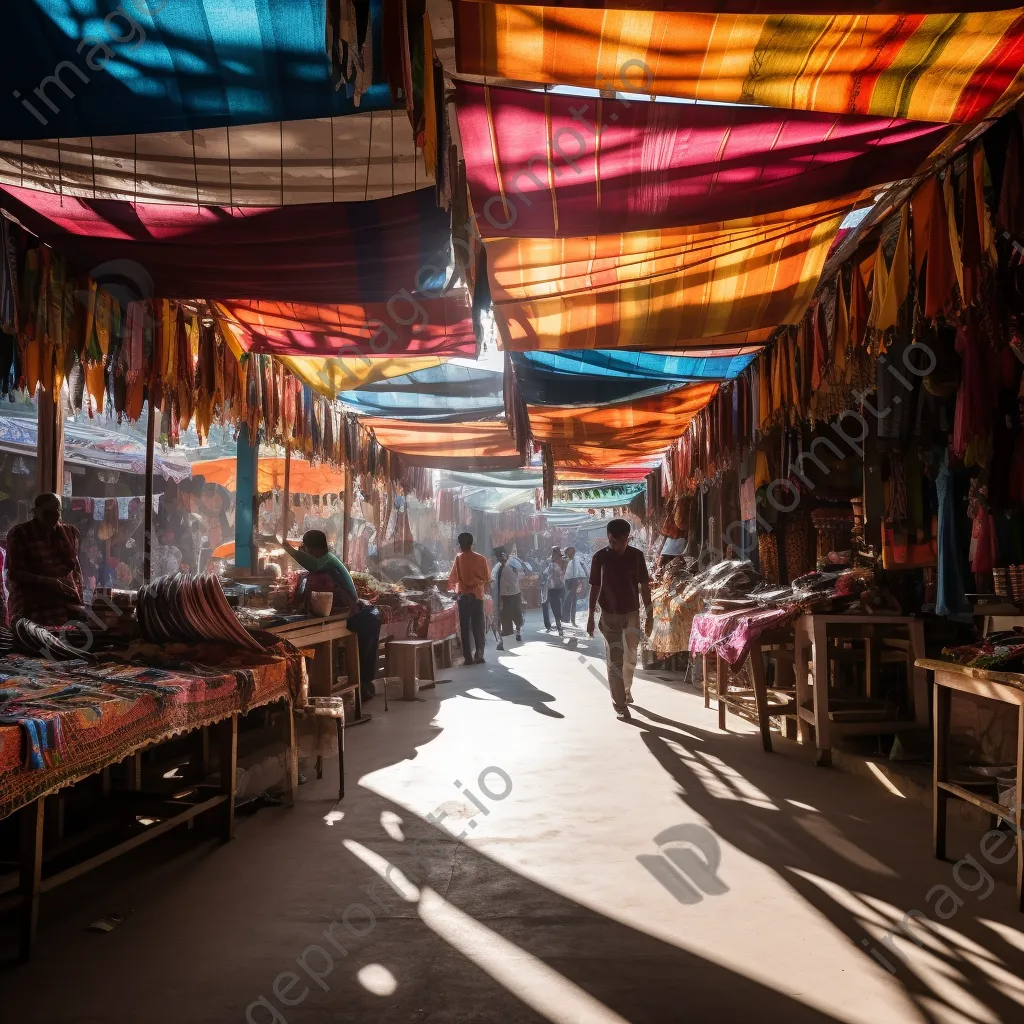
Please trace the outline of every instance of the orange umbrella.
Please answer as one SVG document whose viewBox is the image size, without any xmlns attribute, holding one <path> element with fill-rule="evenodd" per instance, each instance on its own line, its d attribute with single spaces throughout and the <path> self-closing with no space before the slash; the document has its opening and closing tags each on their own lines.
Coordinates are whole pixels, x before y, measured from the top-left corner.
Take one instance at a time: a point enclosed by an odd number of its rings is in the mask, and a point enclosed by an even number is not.
<svg viewBox="0 0 1024 1024">
<path fill-rule="evenodd" d="M 289 487 L 292 494 L 309 494 L 342 493 L 345 488 L 344 470 L 324 464 L 315 465 L 306 460 L 292 456 L 291 460 Z M 207 482 L 220 484 L 230 490 L 236 490 L 236 460 L 231 458 L 192 463 L 192 477 L 204 477 Z M 285 474 L 285 458 L 259 459 L 257 489 L 260 494 L 276 489 L 283 490 Z"/>
</svg>

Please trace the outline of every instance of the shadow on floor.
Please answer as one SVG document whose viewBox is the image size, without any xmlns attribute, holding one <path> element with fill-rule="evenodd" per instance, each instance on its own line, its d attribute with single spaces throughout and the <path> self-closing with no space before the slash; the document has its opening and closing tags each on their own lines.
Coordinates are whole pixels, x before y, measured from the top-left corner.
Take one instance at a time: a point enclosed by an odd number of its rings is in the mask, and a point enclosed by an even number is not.
<svg viewBox="0 0 1024 1024">
<path fill-rule="evenodd" d="M 936 861 L 931 851 L 928 809 L 883 796 L 862 780 L 814 767 L 803 748 L 765 755 L 756 736 L 705 730 L 635 707 L 632 723 L 652 756 L 679 785 L 679 800 L 703 817 L 716 837 L 766 865 L 847 936 L 855 948 L 893 974 L 928 1022 L 1020 1020 L 1024 998 L 1024 918 L 1014 916 L 1013 842 L 1005 837 L 997 852 L 1009 862 L 996 866 L 981 855 L 982 831 L 951 825 L 950 851 L 973 857 L 974 864 Z M 833 784 L 847 790 L 834 807 L 829 798 Z M 855 803 L 857 814 L 839 808 Z M 708 710 L 709 725 L 717 712 Z M 999 920 L 1016 922 L 1001 928 Z"/>
<path fill-rule="evenodd" d="M 757 1021 L 808 1024 L 839 1021 L 748 977 L 619 923 L 528 879 L 371 791 L 359 790 L 358 824 L 317 825 L 274 837 L 294 809 L 245 824 L 238 842 L 205 860 L 206 869 L 246 844 L 245 864 L 223 879 L 226 887 L 197 902 L 195 890 L 207 883 L 195 863 L 179 874 L 163 866 L 161 894 L 150 892 L 136 919 L 102 937 L 55 925 L 36 961 L 4 975 L 4 1006 L 18 1022 L 193 1022 L 248 1021 L 252 1024 L 306 1024 L 372 1020 L 389 1024 L 539 1024 L 544 1021 L 613 1024 L 665 1024 L 676 1021 Z M 324 864 L 325 833 L 337 857 Z M 291 871 L 278 860 L 286 848 L 292 852 Z"/>
</svg>

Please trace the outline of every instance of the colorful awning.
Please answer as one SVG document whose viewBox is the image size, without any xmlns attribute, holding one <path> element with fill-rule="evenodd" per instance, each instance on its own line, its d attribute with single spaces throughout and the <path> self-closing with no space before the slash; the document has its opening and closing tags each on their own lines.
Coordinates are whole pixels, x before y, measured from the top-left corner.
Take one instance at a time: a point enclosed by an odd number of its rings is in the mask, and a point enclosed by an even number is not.
<svg viewBox="0 0 1024 1024">
<path fill-rule="evenodd" d="M 678 349 L 696 341 L 706 346 L 713 337 L 716 345 L 762 344 L 777 325 L 799 322 L 813 296 L 830 244 L 850 204 L 846 200 L 749 220 L 687 228 L 563 239 L 497 239 L 487 242 L 490 288 L 498 325 L 508 350 L 608 348 Z"/>
<path fill-rule="evenodd" d="M 345 474 L 343 469 L 320 463 L 314 464 L 305 459 L 292 455 L 288 472 L 289 491 L 293 494 L 327 494 L 344 492 L 345 487 Z M 233 491 L 236 487 L 237 460 L 232 458 L 193 462 L 191 466 L 192 478 L 203 477 L 206 482 L 219 484 Z M 261 457 L 258 461 L 257 492 L 267 493 L 273 490 L 283 490 L 285 481 L 285 459 L 281 457 L 265 458 Z"/>
<path fill-rule="evenodd" d="M 596 234 L 615 224 L 645 230 L 749 217 L 812 204 L 913 175 L 948 134 L 947 125 L 921 124 L 890 118 L 797 111 L 774 111 L 759 107 L 648 102 L 623 103 L 600 98 L 456 83 L 458 121 L 477 227 L 483 236 L 560 237 Z"/>
<path fill-rule="evenodd" d="M 279 357 L 282 364 L 301 381 L 328 398 L 334 398 L 342 392 L 440 365 L 442 360 L 435 356 L 410 356 L 400 357 L 351 355 L 328 357 Z M 238 323 L 224 318 L 215 303 L 213 311 L 223 335 L 236 357 L 241 358 L 248 350 L 249 339 Z"/>
<path fill-rule="evenodd" d="M 470 296 L 464 287 L 436 299 L 408 293 L 391 301 L 356 305 L 319 305 L 284 302 L 228 300 L 216 305 L 222 317 L 239 328 L 238 335 L 244 348 L 249 351 L 296 357 L 356 355 L 393 357 L 407 355 L 474 356 L 477 350 Z"/>
<path fill-rule="evenodd" d="M 339 396 L 342 402 L 360 415 L 438 423 L 500 418 L 504 414 L 503 377 L 502 372 L 448 362 L 441 365 L 343 393 Z"/>
<path fill-rule="evenodd" d="M 1024 88 L 1024 12 L 1020 8 L 979 13 L 930 13 L 934 8 L 916 3 L 918 13 L 820 14 L 820 10 L 850 5 L 810 3 L 811 13 L 727 14 L 686 12 L 535 7 L 454 0 L 458 72 L 470 75 L 543 84 L 557 84 L 721 102 L 959 123 L 971 122 L 1009 109 Z"/>
<path fill-rule="evenodd" d="M 240 298 L 315 303 L 395 302 L 404 312 L 402 293 L 432 289 L 444 280 L 451 244 L 449 214 L 438 208 L 432 188 L 366 203 L 317 204 L 274 209 L 207 207 L 98 200 L 89 201 L 8 186 L 0 188 L 0 204 L 77 266 L 96 277 L 95 268 L 112 261 L 129 261 L 136 266 L 120 270 L 142 293 L 167 298 Z"/>
<path fill-rule="evenodd" d="M 431 183 L 418 153 L 405 111 L 384 110 L 339 117 L 134 135 L 0 141 L 0 183 L 81 198 L 223 206 L 273 207 L 297 204 L 366 201 L 413 191 Z"/>
<path fill-rule="evenodd" d="M 367 418 L 360 421 L 364 428 L 371 430 L 380 444 L 400 456 L 403 463 L 410 466 L 467 471 L 486 471 L 519 468 L 524 460 L 513 443 L 508 427 L 504 421 L 489 421 L 456 424 L 410 423 L 378 418 Z"/>
<path fill-rule="evenodd" d="M 619 465 L 657 456 L 684 432 L 695 414 L 705 407 L 718 390 L 718 383 L 705 383 L 684 386 L 668 393 L 616 405 L 591 408 L 528 406 L 531 433 L 535 441 L 550 443 L 555 466 L 564 465 L 599 467 Z"/>
<path fill-rule="evenodd" d="M 0 92 L 5 98 L 0 117 L 0 137 L 12 139 L 100 136 L 195 129 L 342 115 L 358 110 L 386 109 L 393 105 L 387 84 L 370 85 L 357 106 L 344 90 L 335 90 L 326 44 L 324 0 L 138 0 L 121 4 L 56 0 L 19 0 L 4 5 L 4 31 L 9 43 L 0 66 Z M 381 1 L 369 0 L 371 31 L 380 32 Z"/>
<path fill-rule="evenodd" d="M 733 379 L 754 359 L 754 354 L 693 357 L 682 355 L 620 350 L 582 350 L 562 352 L 524 352 L 511 354 L 520 396 L 527 405 L 596 406 L 629 401 L 660 394 L 677 389 L 682 384 Z"/>
</svg>

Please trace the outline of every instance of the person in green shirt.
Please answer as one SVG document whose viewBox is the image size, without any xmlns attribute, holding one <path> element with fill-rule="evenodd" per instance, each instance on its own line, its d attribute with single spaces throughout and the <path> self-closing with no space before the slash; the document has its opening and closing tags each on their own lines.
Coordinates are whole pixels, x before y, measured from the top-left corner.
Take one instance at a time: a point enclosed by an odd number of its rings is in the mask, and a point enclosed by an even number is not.
<svg viewBox="0 0 1024 1024">
<path fill-rule="evenodd" d="M 347 627 L 358 636 L 362 700 L 372 700 L 375 694 L 374 679 L 376 675 L 379 639 L 381 630 L 381 613 L 375 606 L 359 599 L 351 574 L 341 560 L 329 550 L 326 535 L 317 529 L 304 533 L 301 547 L 296 548 L 286 538 L 281 544 L 289 554 L 307 573 L 304 590 L 306 596 L 314 592 L 328 591 L 334 594 L 332 614 L 347 615 Z"/>
</svg>

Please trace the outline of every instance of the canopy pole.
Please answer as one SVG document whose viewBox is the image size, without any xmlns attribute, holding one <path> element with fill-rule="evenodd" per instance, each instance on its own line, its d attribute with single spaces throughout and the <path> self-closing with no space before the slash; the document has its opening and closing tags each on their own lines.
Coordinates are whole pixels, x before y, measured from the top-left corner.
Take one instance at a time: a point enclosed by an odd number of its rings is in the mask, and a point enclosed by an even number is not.
<svg viewBox="0 0 1024 1024">
<path fill-rule="evenodd" d="M 285 448 L 284 482 L 283 493 L 282 526 L 282 540 L 287 541 L 289 529 L 290 495 L 291 455 L 290 445 L 286 443 Z"/>
<path fill-rule="evenodd" d="M 152 553 L 154 484 L 155 436 L 157 416 L 150 400 L 148 404 L 148 413 L 146 443 L 143 556 L 143 583 L 150 583 L 152 572 Z"/>
<path fill-rule="evenodd" d="M 236 461 L 235 566 L 255 571 L 254 546 L 254 528 L 258 523 L 257 486 L 259 433 L 250 438 L 248 424 L 242 424 L 239 428 Z"/>
<path fill-rule="evenodd" d="M 63 410 L 61 401 L 55 401 L 51 390 L 41 387 L 37 394 L 37 483 L 38 493 L 56 493 L 60 498 L 63 494 Z"/>
<path fill-rule="evenodd" d="M 342 561 L 347 567 L 349 559 L 349 539 L 351 520 L 351 508 L 353 492 L 352 469 L 350 464 L 345 465 L 345 483 L 343 503 L 343 526 Z"/>
</svg>

